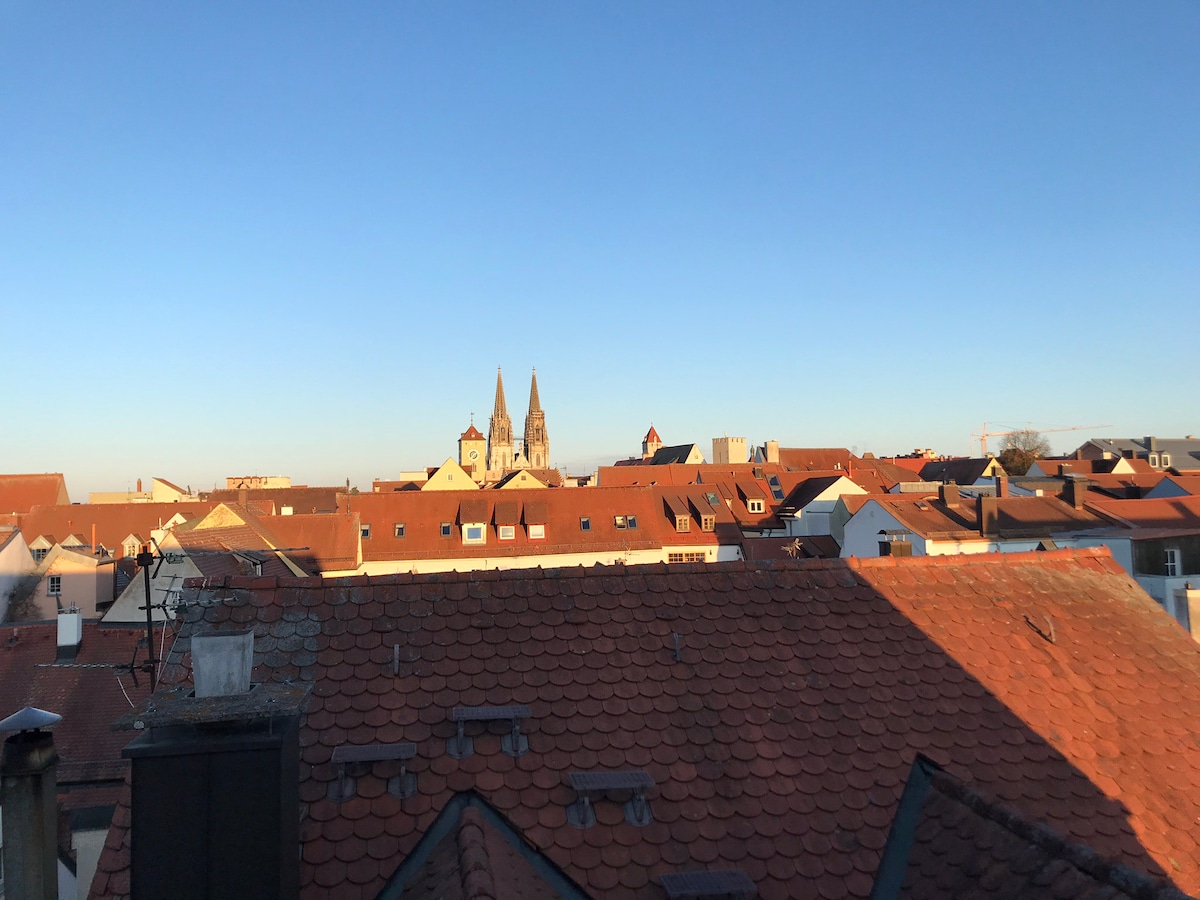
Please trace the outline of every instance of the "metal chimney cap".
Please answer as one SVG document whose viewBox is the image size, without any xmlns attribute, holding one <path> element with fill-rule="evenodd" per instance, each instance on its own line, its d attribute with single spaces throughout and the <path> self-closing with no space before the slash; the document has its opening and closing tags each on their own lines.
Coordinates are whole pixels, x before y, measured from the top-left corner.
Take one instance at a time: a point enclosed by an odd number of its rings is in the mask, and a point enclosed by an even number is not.
<svg viewBox="0 0 1200 900">
<path fill-rule="evenodd" d="M 26 707 L 0 721 L 0 732 L 12 732 L 37 730 L 55 725 L 62 720 L 62 716 L 51 712 L 32 707 Z"/>
</svg>

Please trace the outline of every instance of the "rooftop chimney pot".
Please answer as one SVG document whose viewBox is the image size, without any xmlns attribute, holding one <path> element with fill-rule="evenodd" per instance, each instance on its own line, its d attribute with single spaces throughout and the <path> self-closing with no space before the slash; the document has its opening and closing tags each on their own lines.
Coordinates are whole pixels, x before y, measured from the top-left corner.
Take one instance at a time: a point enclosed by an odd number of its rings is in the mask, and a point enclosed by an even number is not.
<svg viewBox="0 0 1200 900">
<path fill-rule="evenodd" d="M 82 616 L 73 604 L 69 610 L 59 613 L 57 623 L 57 650 L 56 661 L 67 661 L 75 659 L 82 641 L 83 631 Z"/>
</svg>

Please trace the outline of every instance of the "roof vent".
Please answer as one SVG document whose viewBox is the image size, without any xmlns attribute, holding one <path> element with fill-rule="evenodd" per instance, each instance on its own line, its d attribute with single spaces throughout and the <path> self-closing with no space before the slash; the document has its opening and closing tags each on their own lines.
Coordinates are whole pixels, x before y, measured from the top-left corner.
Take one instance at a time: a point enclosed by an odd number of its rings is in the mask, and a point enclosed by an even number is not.
<svg viewBox="0 0 1200 900">
<path fill-rule="evenodd" d="M 191 637 L 191 649 L 196 698 L 226 696 L 247 693 L 251 687 L 251 673 L 253 662 L 253 630 L 248 629 L 243 631 L 198 634 Z"/>
</svg>

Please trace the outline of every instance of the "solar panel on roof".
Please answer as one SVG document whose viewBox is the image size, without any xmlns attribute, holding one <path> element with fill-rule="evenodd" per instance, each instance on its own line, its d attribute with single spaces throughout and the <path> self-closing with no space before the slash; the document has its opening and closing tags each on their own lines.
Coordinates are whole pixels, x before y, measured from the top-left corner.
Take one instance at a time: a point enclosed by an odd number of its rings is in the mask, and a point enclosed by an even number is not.
<svg viewBox="0 0 1200 900">
<path fill-rule="evenodd" d="M 344 745 L 335 748 L 331 760 L 334 764 L 360 762 L 368 762 L 412 759 L 416 753 L 416 745 L 412 743 L 395 743 L 390 744 Z"/>
<path fill-rule="evenodd" d="M 660 883 L 669 898 L 694 897 L 725 894 L 725 895 L 740 894 L 746 896 L 752 895 L 757 891 L 754 883 L 742 870 L 722 870 L 720 871 L 701 871 L 665 873 L 660 876 Z"/>
</svg>

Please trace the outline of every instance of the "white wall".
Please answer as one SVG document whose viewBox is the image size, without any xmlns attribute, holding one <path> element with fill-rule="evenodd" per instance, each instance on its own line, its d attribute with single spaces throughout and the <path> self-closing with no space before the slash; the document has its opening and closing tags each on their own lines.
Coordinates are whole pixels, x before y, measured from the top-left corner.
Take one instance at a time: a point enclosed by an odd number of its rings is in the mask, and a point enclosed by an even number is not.
<svg viewBox="0 0 1200 900">
<path fill-rule="evenodd" d="M 34 561 L 31 553 L 19 531 L 14 531 L 8 534 L 0 532 L 0 571 L 0 622 L 5 621 L 11 592 L 19 587 L 23 579 L 36 571 L 37 565 Z"/>
</svg>

